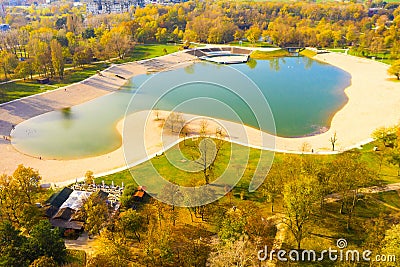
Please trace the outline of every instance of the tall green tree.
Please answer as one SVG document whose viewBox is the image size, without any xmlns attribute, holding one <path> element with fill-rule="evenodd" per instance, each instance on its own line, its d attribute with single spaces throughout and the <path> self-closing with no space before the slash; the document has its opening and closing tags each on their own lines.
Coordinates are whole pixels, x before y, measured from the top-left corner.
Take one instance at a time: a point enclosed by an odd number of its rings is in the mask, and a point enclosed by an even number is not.
<svg viewBox="0 0 400 267">
<path fill-rule="evenodd" d="M 47 220 L 42 220 L 36 225 L 35 225 L 30 233 L 29 246 L 29 254 L 32 261 L 42 256 L 52 257 L 56 263 L 60 264 L 65 262 L 67 253 L 65 245 L 58 228 L 53 229 L 49 221 Z"/>
<path fill-rule="evenodd" d="M 30 168 L 25 167 L 20 164 L 12 176 L 4 175 L 0 176 L 0 194 L 1 216 L 18 226 L 22 226 L 27 229 L 31 229 L 33 225 L 37 223 L 42 215 L 39 209 L 34 204 L 36 201 L 39 190 L 39 183 L 41 178 L 38 172 Z"/>
<path fill-rule="evenodd" d="M 283 172 L 285 171 L 285 166 L 284 168 L 283 164 L 278 163 L 274 163 L 274 164 L 268 173 L 261 187 L 261 189 L 263 193 L 267 198 L 267 199 L 271 204 L 271 212 L 275 212 L 274 211 L 275 198 L 282 193 L 284 182 L 284 176 Z"/>
<path fill-rule="evenodd" d="M 385 254 L 386 256 L 390 255 L 395 256 L 396 261 L 400 258 L 400 224 L 395 224 L 389 229 L 385 232 L 385 237 L 382 242 L 382 248 L 381 253 Z M 393 262 L 389 262 L 389 264 L 395 263 Z"/>
<path fill-rule="evenodd" d="M 350 152 L 346 152 L 338 156 L 330 165 L 330 170 L 331 176 L 330 181 L 335 192 L 339 192 L 341 197 L 340 201 L 341 203 L 339 212 L 342 214 L 347 214 L 347 229 L 350 229 L 352 220 L 357 203 L 362 199 L 362 195 L 359 194 L 359 190 L 364 187 L 371 185 L 375 178 L 374 171 L 368 167 L 365 163 L 360 160 L 360 154 L 351 150 Z"/>
<path fill-rule="evenodd" d="M 99 234 L 101 229 L 105 226 L 105 223 L 110 219 L 110 214 L 108 206 L 104 198 L 97 192 L 90 195 L 84 202 L 82 208 L 80 212 L 84 221 L 84 228 L 90 235 Z"/>
<path fill-rule="evenodd" d="M 28 251 L 27 242 L 28 239 L 25 236 L 21 235 L 20 231 L 15 228 L 9 221 L 4 221 L 0 223 L 0 266 L 8 266 L 12 267 L 27 266 L 29 263 L 27 256 Z"/>
<path fill-rule="evenodd" d="M 6 79 L 10 78 L 11 73 L 13 73 L 18 64 L 18 61 L 15 55 L 10 52 L 7 51 L 7 50 L 4 50 L 0 51 L 0 66 L 5 78 Z"/>
<path fill-rule="evenodd" d="M 297 243 L 297 249 L 301 249 L 301 242 L 309 233 L 310 229 L 309 228 L 313 213 L 315 212 L 315 208 L 318 197 L 314 189 L 315 178 L 305 176 L 300 173 L 298 173 L 296 178 L 287 182 L 284 187 L 283 196 L 285 212 L 285 217 L 284 222 L 288 227 L 288 228 L 293 235 Z"/>
</svg>

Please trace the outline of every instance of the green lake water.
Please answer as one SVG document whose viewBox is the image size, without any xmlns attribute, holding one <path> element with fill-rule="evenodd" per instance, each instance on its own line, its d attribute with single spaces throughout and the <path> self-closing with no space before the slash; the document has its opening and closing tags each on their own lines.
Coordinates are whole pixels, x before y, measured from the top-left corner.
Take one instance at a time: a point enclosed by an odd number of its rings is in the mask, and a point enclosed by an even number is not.
<svg viewBox="0 0 400 267">
<path fill-rule="evenodd" d="M 137 90 L 152 75 L 142 75 L 133 78 L 130 83 L 119 91 L 67 109 L 43 114 L 19 124 L 12 133 L 13 145 L 20 151 L 30 155 L 58 159 L 72 159 L 100 155 L 114 150 L 121 145 L 121 137 L 115 128 L 117 122 L 124 116 L 133 94 L 138 99 L 134 107 L 130 106 L 127 112 L 134 112 L 146 108 L 149 102 L 157 98 L 157 89 L 169 86 L 168 82 L 172 80 L 196 80 L 197 75 L 203 74 L 219 76 L 224 66 L 202 62 L 183 68 L 158 74 L 158 82 L 149 89 Z M 249 77 L 259 88 L 270 106 L 275 122 L 275 127 L 260 127 L 266 131 L 271 132 L 283 137 L 295 137 L 316 134 L 329 128 L 331 118 L 348 101 L 343 91 L 350 83 L 350 74 L 330 65 L 318 62 L 305 57 L 288 57 L 269 60 L 253 60 L 246 64 L 231 65 L 230 67 L 238 70 Z M 228 89 L 217 85 L 200 82 L 180 85 L 167 93 L 155 103 L 155 108 L 170 110 L 175 109 L 179 111 L 237 121 L 236 113 L 244 123 L 250 126 L 258 127 L 257 120 L 253 113 L 253 108 Z M 221 79 L 228 79 L 239 86 L 242 76 L 231 75 L 227 78 L 222 75 Z M 201 101 L 205 99 L 211 99 L 214 101 Z M 247 94 L 254 94 L 250 89 Z"/>
</svg>

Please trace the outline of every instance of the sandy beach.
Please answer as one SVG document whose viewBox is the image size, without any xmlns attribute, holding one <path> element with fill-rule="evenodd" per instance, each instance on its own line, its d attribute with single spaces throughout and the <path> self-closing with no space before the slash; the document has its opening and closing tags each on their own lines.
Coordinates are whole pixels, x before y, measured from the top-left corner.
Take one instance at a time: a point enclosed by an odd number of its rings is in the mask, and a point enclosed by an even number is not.
<svg viewBox="0 0 400 267">
<path fill-rule="evenodd" d="M 290 138 L 272 137 L 255 129 L 224 121 L 217 122 L 229 130 L 227 139 L 242 144 L 248 144 L 254 147 L 292 153 L 312 152 L 317 153 L 331 153 L 331 145 L 329 140 L 336 132 L 337 138 L 336 148 L 339 152 L 370 141 L 371 133 L 380 126 L 389 126 L 398 123 L 400 119 L 400 83 L 394 82 L 386 73 L 388 66 L 382 63 L 336 53 L 316 55 L 316 59 L 338 67 L 351 74 L 351 85 L 344 90 L 349 99 L 346 105 L 333 116 L 330 129 L 321 135 L 297 138 Z M 10 135 L 12 125 L 16 125 L 25 120 L 50 111 L 79 104 L 112 92 L 123 86 L 126 81 L 115 76 L 117 74 L 127 78 L 146 73 L 151 68 L 142 62 L 135 62 L 111 67 L 103 72 L 103 76 L 96 75 L 82 82 L 57 90 L 0 105 L 0 135 Z M 122 147 L 110 153 L 101 156 L 76 160 L 42 160 L 25 155 L 15 150 L 9 141 L 0 140 L 0 173 L 11 174 L 20 163 L 38 170 L 43 178 L 42 182 L 59 184 L 66 181 L 72 181 L 84 175 L 88 169 L 98 175 L 125 169 L 125 159 Z M 128 119 L 136 120 L 137 125 L 143 125 L 146 135 L 142 133 L 146 148 L 146 154 L 137 153 L 137 163 L 144 161 L 148 155 L 158 153 L 179 141 L 179 137 L 175 136 L 167 137 L 162 135 L 161 120 L 154 120 L 154 114 L 145 112 L 138 112 Z M 157 66 L 162 66 L 166 69 L 178 63 L 186 63 L 191 64 L 195 58 L 185 53 L 177 53 L 157 58 Z M 119 121 L 117 128 L 121 133 L 123 128 L 123 121 Z M 165 117 L 169 114 L 165 112 L 160 115 Z M 186 115 L 185 119 L 191 119 L 190 115 Z"/>
</svg>

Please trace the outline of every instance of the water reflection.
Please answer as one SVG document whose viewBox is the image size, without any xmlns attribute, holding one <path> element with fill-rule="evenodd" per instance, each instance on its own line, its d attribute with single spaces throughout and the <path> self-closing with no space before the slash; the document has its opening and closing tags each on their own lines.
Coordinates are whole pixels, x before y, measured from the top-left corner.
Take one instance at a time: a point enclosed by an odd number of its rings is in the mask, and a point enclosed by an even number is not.
<svg viewBox="0 0 400 267">
<path fill-rule="evenodd" d="M 250 60 L 246 63 L 249 67 L 250 69 L 254 69 L 257 65 L 257 61 L 254 59 L 250 58 Z"/>
</svg>

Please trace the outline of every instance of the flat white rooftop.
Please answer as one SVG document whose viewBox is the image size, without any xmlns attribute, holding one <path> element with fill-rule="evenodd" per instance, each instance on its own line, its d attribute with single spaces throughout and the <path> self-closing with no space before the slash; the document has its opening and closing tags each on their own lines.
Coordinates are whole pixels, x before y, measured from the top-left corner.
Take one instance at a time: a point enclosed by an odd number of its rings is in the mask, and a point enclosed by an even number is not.
<svg viewBox="0 0 400 267">
<path fill-rule="evenodd" d="M 232 54 L 232 55 L 211 56 L 211 57 L 206 56 L 200 57 L 200 59 L 205 60 L 216 63 L 221 64 L 235 64 L 244 63 L 248 61 L 249 60 L 249 56 L 247 55 L 236 55 Z"/>
</svg>

